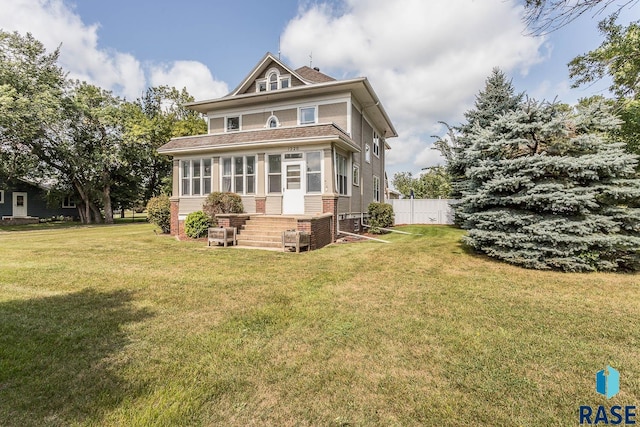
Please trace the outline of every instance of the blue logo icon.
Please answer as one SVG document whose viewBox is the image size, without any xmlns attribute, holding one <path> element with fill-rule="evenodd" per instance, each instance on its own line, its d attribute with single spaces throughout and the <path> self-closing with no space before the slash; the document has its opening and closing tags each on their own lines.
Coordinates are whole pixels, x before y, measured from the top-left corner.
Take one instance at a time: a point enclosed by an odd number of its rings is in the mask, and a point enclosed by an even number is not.
<svg viewBox="0 0 640 427">
<path fill-rule="evenodd" d="M 615 369 L 608 365 L 606 368 L 596 373 L 596 390 L 599 394 L 604 395 L 608 399 L 614 397 L 619 391 L 619 372 Z"/>
</svg>

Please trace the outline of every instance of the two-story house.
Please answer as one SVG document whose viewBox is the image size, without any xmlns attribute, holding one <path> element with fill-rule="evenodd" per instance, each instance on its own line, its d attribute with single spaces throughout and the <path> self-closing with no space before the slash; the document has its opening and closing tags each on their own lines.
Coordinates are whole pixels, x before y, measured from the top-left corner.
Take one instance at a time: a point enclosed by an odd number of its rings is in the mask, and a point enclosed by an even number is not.
<svg viewBox="0 0 640 427">
<path fill-rule="evenodd" d="M 317 239 L 316 248 L 335 240 L 338 230 L 357 231 L 369 204 L 374 201 L 383 201 L 385 188 L 385 150 L 390 148 L 385 140 L 398 135 L 377 95 L 366 78 L 337 80 L 309 67 L 292 69 L 271 54 L 266 54 L 236 89 L 222 98 L 191 103 L 188 107 L 205 115 L 208 123 L 208 134 L 173 139 L 158 150 L 173 157 L 172 234 L 180 234 L 183 221 L 190 212 L 201 210 L 206 195 L 213 191 L 229 191 L 241 195 L 245 211 L 252 218 L 278 216 L 298 220 L 298 229 L 306 229 L 303 223 L 322 218 L 312 229 L 315 233 L 325 226 L 330 237 Z"/>
</svg>

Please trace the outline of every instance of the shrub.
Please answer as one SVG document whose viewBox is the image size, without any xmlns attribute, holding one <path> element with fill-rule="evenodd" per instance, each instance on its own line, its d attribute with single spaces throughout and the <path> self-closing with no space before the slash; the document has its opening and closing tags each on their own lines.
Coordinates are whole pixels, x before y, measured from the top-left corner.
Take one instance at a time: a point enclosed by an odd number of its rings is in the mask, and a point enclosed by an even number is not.
<svg viewBox="0 0 640 427">
<path fill-rule="evenodd" d="M 208 195 L 203 205 L 203 211 L 211 218 L 213 225 L 217 222 L 215 218 L 215 214 L 242 213 L 244 211 L 241 197 L 238 194 L 229 192 L 213 192 Z"/>
<path fill-rule="evenodd" d="M 205 236 L 209 227 L 211 226 L 211 222 L 210 218 L 207 214 L 202 211 L 196 211 L 191 213 L 186 217 L 185 224 L 185 233 L 188 237 L 193 238 L 199 238 Z"/>
<path fill-rule="evenodd" d="M 392 205 L 385 203 L 380 203 L 374 202 L 369 204 L 368 211 L 370 217 L 369 222 L 370 228 L 370 232 L 376 234 L 381 234 L 382 232 L 381 228 L 387 228 L 393 226 L 394 220 L 394 214 Z"/>
<path fill-rule="evenodd" d="M 165 195 L 162 195 L 157 197 L 151 198 L 147 204 L 147 220 L 161 229 L 163 233 L 170 233 L 171 207 L 171 203 L 169 197 Z"/>
</svg>

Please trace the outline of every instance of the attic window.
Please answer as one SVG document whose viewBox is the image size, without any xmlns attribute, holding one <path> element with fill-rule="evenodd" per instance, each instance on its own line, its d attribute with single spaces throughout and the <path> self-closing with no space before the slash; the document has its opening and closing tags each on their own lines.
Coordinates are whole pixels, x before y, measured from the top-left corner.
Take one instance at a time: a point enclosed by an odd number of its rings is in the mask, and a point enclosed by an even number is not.
<svg viewBox="0 0 640 427">
<path fill-rule="evenodd" d="M 275 68 L 269 69 L 265 75 L 265 79 L 257 80 L 256 85 L 256 91 L 259 92 L 271 91 L 288 88 L 291 86 L 291 76 L 287 75 L 281 76 L 279 70 Z"/>
</svg>

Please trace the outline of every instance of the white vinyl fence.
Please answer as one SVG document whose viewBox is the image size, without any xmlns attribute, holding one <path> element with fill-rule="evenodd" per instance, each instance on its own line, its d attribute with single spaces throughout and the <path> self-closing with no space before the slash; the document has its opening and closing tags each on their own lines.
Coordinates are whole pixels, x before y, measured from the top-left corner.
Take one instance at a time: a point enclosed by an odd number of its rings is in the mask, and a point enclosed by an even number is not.
<svg viewBox="0 0 640 427">
<path fill-rule="evenodd" d="M 451 205 L 460 202 L 455 199 L 392 199 L 387 201 L 393 206 L 395 221 L 395 225 L 404 224 L 454 224 L 454 213 Z"/>
</svg>

